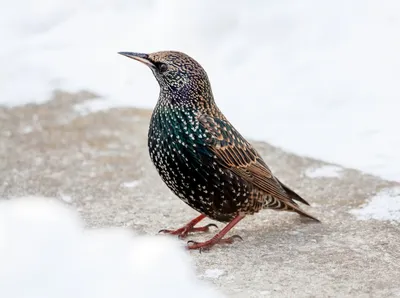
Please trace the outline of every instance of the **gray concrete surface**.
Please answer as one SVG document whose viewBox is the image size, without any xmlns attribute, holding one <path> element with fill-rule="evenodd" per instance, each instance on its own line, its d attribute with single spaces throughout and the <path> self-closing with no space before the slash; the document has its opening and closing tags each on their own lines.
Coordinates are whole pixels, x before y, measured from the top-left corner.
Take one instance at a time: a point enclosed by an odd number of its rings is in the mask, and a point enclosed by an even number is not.
<svg viewBox="0 0 400 298">
<path fill-rule="evenodd" d="M 340 178 L 309 178 L 303 174 L 307 168 L 324 165 L 323 162 L 290 154 L 265 143 L 255 143 L 256 147 L 278 177 L 305 197 L 313 206 L 305 209 L 322 220 L 322 224 L 315 224 L 301 220 L 296 214 L 267 211 L 246 218 L 232 232 L 242 236 L 244 240 L 231 246 L 218 246 L 206 253 L 190 252 L 200 277 L 208 269 L 221 269 L 224 273 L 218 278 L 204 277 L 229 297 L 400 297 L 400 224 L 378 221 L 357 221 L 348 211 L 361 205 L 383 188 L 399 185 L 346 168 Z M 71 94 L 56 92 L 53 99 L 44 104 L 10 108 L 0 107 L 0 197 L 5 198 L 31 194 L 59 197 L 71 196 L 72 201 L 65 203 L 76 206 L 89 227 L 128 226 L 138 233 L 155 234 L 159 229 L 178 227 L 197 214 L 172 194 L 163 184 L 150 162 L 146 145 L 147 128 L 150 112 L 134 108 L 116 109 L 84 115 L 75 112 L 74 105 L 91 99 L 95 95 L 85 92 Z M 122 187 L 123 182 L 141 181 L 135 188 Z M 188 237 L 199 240 L 208 238 L 213 234 L 206 234 Z"/>
</svg>

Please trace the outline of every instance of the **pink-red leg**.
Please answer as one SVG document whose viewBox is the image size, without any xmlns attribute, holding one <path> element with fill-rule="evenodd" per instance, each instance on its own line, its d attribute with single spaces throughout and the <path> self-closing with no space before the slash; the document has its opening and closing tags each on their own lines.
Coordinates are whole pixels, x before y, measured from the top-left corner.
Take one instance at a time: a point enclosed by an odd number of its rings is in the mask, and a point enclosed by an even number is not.
<svg viewBox="0 0 400 298">
<path fill-rule="evenodd" d="M 188 241 L 188 243 L 187 248 L 191 250 L 194 249 L 207 250 L 209 249 L 216 244 L 229 244 L 233 243 L 235 239 L 239 239 L 242 240 L 241 236 L 235 235 L 227 238 L 223 238 L 238 222 L 244 218 L 244 216 L 242 215 L 238 215 L 227 225 L 218 233 L 212 238 L 210 240 L 203 242 Z"/>
<path fill-rule="evenodd" d="M 210 224 L 200 227 L 193 227 L 207 216 L 202 214 L 192 220 L 187 224 L 181 228 L 180 228 L 176 230 L 171 230 L 163 229 L 158 232 L 160 233 L 164 233 L 174 235 L 178 235 L 179 239 L 183 239 L 187 237 L 189 233 L 194 232 L 208 232 L 210 227 L 218 227 L 214 224 Z"/>
</svg>

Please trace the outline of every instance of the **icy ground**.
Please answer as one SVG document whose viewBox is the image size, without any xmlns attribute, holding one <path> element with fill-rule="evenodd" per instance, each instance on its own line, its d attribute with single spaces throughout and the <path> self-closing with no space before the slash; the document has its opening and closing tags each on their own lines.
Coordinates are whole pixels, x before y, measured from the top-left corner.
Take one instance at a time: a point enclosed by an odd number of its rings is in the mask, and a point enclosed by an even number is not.
<svg viewBox="0 0 400 298">
<path fill-rule="evenodd" d="M 105 97 L 108 101 L 98 101 L 88 108 L 97 110 L 115 106 L 130 106 L 153 107 L 158 94 L 157 84 L 151 73 L 144 66 L 117 55 L 117 50 L 147 52 L 171 49 L 186 52 L 201 62 L 209 74 L 218 104 L 237 127 L 248 137 L 266 141 L 298 154 L 311 156 L 348 167 L 352 167 L 393 180 L 400 181 L 400 136 L 399 132 L 400 89 L 398 83 L 400 79 L 400 4 L 399 0 L 311 1 L 251 1 L 199 1 L 195 3 L 187 1 L 138 0 L 96 1 L 92 0 L 48 1 L 18 0 L 1 4 L 0 13 L 0 62 L 2 69 L 0 76 L 0 104 L 15 105 L 46 100 L 55 88 L 73 91 L 88 89 Z"/>
<path fill-rule="evenodd" d="M 379 220 L 395 222 L 400 222 L 400 187 L 383 190 L 376 195 L 367 203 L 361 208 L 359 208 L 349 211 L 353 214 L 359 219 L 364 220 L 372 219 Z"/>
<path fill-rule="evenodd" d="M 38 197 L 26 197 L 0 201 L 0 297 L 15 298 L 74 297 L 78 298 L 101 297 L 137 298 L 176 297 L 222 297 L 205 283 L 197 280 L 189 256 L 182 248 L 181 244 L 170 237 L 156 237 L 134 236 L 131 232 L 121 229 L 101 229 L 83 230 L 83 224 L 76 213 L 53 199 Z"/>
</svg>

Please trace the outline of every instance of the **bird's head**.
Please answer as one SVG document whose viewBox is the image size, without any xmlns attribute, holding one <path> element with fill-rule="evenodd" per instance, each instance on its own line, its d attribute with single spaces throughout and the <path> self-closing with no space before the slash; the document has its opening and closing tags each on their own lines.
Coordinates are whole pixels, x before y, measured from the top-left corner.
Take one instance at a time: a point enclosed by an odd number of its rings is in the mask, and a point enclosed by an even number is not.
<svg viewBox="0 0 400 298">
<path fill-rule="evenodd" d="M 186 95 L 195 94 L 202 96 L 207 96 L 211 95 L 211 89 L 207 75 L 205 71 L 199 63 L 187 55 L 183 53 L 175 51 L 162 51 L 148 54 L 129 52 L 120 52 L 118 53 L 141 62 L 149 66 L 160 85 L 162 92 L 170 92 L 181 95 L 184 94 Z"/>
</svg>

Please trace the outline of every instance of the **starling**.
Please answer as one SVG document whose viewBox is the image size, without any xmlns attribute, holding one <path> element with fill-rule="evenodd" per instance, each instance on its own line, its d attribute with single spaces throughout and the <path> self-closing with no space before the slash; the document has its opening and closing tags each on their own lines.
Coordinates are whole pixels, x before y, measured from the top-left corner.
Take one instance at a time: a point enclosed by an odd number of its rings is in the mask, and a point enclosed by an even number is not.
<svg viewBox="0 0 400 298">
<path fill-rule="evenodd" d="M 305 217 L 318 221 L 316 218 L 303 211 L 295 201 L 309 205 L 306 201 L 275 177 L 262 158 L 253 147 L 232 125 L 221 112 L 215 103 L 210 83 L 207 74 L 200 64 L 184 53 L 173 51 L 163 51 L 149 54 L 122 52 L 120 54 L 139 61 L 150 67 L 160 86 L 159 98 L 151 118 L 148 135 L 148 145 L 150 157 L 163 181 L 180 199 L 201 214 L 183 227 L 176 230 L 160 230 L 163 232 L 177 235 L 181 238 L 185 238 L 189 232 L 207 232 L 212 225 L 194 227 L 199 222 L 206 217 L 221 222 L 229 222 L 222 230 L 209 240 L 204 242 L 188 241 L 187 249 L 207 249 L 218 243 L 230 244 L 236 239 L 242 239 L 237 235 L 225 238 L 225 234 L 247 215 L 252 214 L 266 208 L 296 212 Z"/>
</svg>

